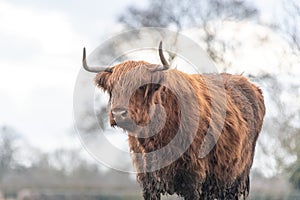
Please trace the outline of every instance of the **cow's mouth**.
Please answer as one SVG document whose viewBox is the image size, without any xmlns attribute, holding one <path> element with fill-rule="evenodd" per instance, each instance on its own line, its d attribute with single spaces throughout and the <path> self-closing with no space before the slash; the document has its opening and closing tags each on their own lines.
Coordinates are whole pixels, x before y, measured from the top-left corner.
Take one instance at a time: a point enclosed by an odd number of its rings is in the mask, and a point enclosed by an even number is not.
<svg viewBox="0 0 300 200">
<path fill-rule="evenodd" d="M 119 122 L 115 125 L 127 131 L 131 132 L 135 132 L 138 128 L 137 126 L 132 123 L 128 122 Z"/>
<path fill-rule="evenodd" d="M 136 124 L 133 120 L 127 119 L 126 120 L 122 120 L 118 121 L 119 120 L 113 120 L 112 126 L 116 126 L 125 130 L 125 131 L 132 132 L 139 132 L 137 131 L 141 129 L 141 127 L 140 126 Z"/>
</svg>

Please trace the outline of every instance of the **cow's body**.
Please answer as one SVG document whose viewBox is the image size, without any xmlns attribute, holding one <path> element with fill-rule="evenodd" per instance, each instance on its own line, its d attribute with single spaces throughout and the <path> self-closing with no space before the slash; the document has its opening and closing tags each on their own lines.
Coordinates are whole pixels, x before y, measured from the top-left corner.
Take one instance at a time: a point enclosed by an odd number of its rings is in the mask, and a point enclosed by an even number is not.
<svg viewBox="0 0 300 200">
<path fill-rule="evenodd" d="M 137 171 L 137 178 L 143 189 L 144 200 L 158 200 L 162 194 L 177 194 L 187 199 L 238 199 L 242 197 L 246 198 L 249 191 L 249 173 L 252 165 L 257 138 L 261 129 L 265 110 L 263 98 L 261 90 L 242 76 L 226 74 L 210 74 L 202 75 L 198 74 L 190 75 L 174 69 L 170 69 L 142 61 L 126 61 L 98 73 L 95 79 L 96 85 L 110 94 L 110 122 L 112 126 L 118 126 L 126 130 L 129 134 L 129 144 L 132 154 L 134 167 Z M 150 168 L 161 163 L 162 159 L 168 164 L 156 169 Z M 160 155 L 148 156 L 150 153 L 161 150 Z M 164 108 L 164 112 L 156 108 L 152 109 L 154 105 L 159 105 Z M 175 144 L 169 145 L 179 133 L 181 133 Z M 85 69 L 89 69 L 85 61 L 85 51 L 83 63 Z M 207 154 L 203 155 L 203 146 L 209 150 Z M 160 122 L 164 122 L 163 126 L 157 131 Z M 124 103 L 128 95 L 128 105 Z M 182 152 L 181 146 L 186 146 Z M 175 156 L 175 160 L 169 159 Z M 162 58 L 163 63 L 167 62 Z"/>
<path fill-rule="evenodd" d="M 253 159 L 256 141 L 260 131 L 265 111 L 261 90 L 252 84 L 244 77 L 227 74 L 219 75 L 191 75 L 190 80 L 194 82 L 193 84 L 200 84 L 196 92 L 200 106 L 201 116 L 207 116 L 206 120 L 200 122 L 199 130 L 193 142 L 186 152 L 177 160 L 170 165 L 154 172 L 138 173 L 137 177 L 144 190 L 144 199 L 159 199 L 160 194 L 171 194 L 176 193 L 188 199 L 224 199 L 237 199 L 242 196 L 247 197 L 249 190 L 249 174 Z M 226 93 L 226 112 L 225 123 L 221 134 L 216 144 L 210 153 L 205 158 L 199 158 L 199 150 L 210 123 L 209 104 L 202 102 L 208 100 L 210 95 L 204 84 L 198 82 L 204 81 L 214 83 L 223 79 Z M 134 152 L 151 152 L 166 145 L 174 136 L 177 132 L 176 122 L 173 127 L 166 127 L 154 137 L 143 139 L 129 136 L 129 141 L 130 149 Z M 216 86 L 215 95 L 223 89 L 222 84 L 215 84 L 221 87 Z M 144 165 L 144 163 L 133 158 L 135 165 Z M 175 122 L 180 119 L 173 117 Z M 221 106 L 225 102 L 218 102 Z M 207 108 L 201 106 L 206 104 Z M 173 73 L 171 70 L 166 73 Z"/>
</svg>

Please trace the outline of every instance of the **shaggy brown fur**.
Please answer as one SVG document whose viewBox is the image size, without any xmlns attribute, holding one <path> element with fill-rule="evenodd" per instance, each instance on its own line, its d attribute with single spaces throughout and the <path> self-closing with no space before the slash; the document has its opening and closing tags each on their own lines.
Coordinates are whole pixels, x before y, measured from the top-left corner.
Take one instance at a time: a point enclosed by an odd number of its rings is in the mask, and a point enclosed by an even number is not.
<svg viewBox="0 0 300 200">
<path fill-rule="evenodd" d="M 162 194 L 177 194 L 187 199 L 236 199 L 247 198 L 249 191 L 249 173 L 252 165 L 257 137 L 261 129 L 265 110 L 264 102 L 261 90 L 242 76 L 226 74 L 189 75 L 175 69 L 165 70 L 156 70 L 158 66 L 141 61 L 127 61 L 96 74 L 95 83 L 110 95 L 111 110 L 124 105 L 124 96 L 141 83 L 148 83 L 134 91 L 129 100 L 129 115 L 132 121 L 127 121 L 127 124 L 118 124 L 110 110 L 110 121 L 112 126 L 117 125 L 129 132 L 129 144 L 131 151 L 142 155 L 162 149 L 162 156 L 168 165 L 160 169 L 148 170 L 151 166 L 157 165 L 158 157 L 137 156 L 133 153 L 133 160 L 134 166 L 138 172 L 137 178 L 143 189 L 144 200 L 158 200 Z M 202 158 L 198 155 L 206 135 L 209 143 L 216 144 L 208 154 Z M 167 148 L 163 148 L 173 140 L 178 132 L 183 133 L 176 144 L 187 145 L 187 149 L 181 154 L 179 147 L 174 145 Z M 156 109 L 150 110 L 154 104 L 160 104 L 165 110 L 165 114 Z M 157 131 L 156 127 L 162 120 L 165 124 Z M 144 128 L 139 129 L 129 124 L 133 122 Z M 170 158 L 175 156 L 179 157 L 173 163 Z M 225 123 L 222 117 L 222 108 L 224 108 Z M 178 97 L 186 102 L 180 105 Z M 181 121 L 183 115 L 187 115 L 186 121 Z M 185 107 L 192 108 L 188 112 L 184 112 Z M 192 132 L 196 126 L 196 135 Z M 198 115 L 201 117 L 196 121 Z M 196 101 L 192 101 L 195 96 Z"/>
</svg>

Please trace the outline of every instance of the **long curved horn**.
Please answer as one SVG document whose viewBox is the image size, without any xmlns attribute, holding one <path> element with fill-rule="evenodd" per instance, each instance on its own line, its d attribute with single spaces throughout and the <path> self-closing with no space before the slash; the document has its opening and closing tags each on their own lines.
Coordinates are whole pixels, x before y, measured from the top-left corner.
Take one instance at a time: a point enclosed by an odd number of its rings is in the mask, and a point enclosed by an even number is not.
<svg viewBox="0 0 300 200">
<path fill-rule="evenodd" d="M 165 58 L 163 54 L 162 45 L 162 41 L 160 41 L 159 46 L 159 56 L 161 61 L 163 65 L 163 70 L 165 70 L 169 69 L 170 65 L 169 64 Z"/>
<path fill-rule="evenodd" d="M 105 70 L 105 68 L 101 67 L 91 67 L 87 65 L 86 58 L 86 50 L 87 49 L 83 48 L 83 56 L 82 63 L 83 67 L 86 71 L 96 73 L 101 72 Z"/>
</svg>

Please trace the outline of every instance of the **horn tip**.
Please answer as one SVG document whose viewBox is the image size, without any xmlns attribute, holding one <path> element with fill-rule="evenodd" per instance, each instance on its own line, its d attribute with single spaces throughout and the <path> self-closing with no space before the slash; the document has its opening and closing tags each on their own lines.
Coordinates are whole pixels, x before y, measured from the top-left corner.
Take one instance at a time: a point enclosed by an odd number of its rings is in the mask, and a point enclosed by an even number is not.
<svg viewBox="0 0 300 200">
<path fill-rule="evenodd" d="M 83 60 L 87 59 L 86 58 L 86 48 L 84 46 L 83 51 Z"/>
<path fill-rule="evenodd" d="M 168 69 L 169 68 L 169 64 L 167 60 L 165 58 L 163 54 L 162 43 L 162 41 L 160 41 L 159 46 L 159 50 L 158 48 L 159 52 L 159 56 L 164 67 L 163 66 L 163 70 Z"/>
</svg>

